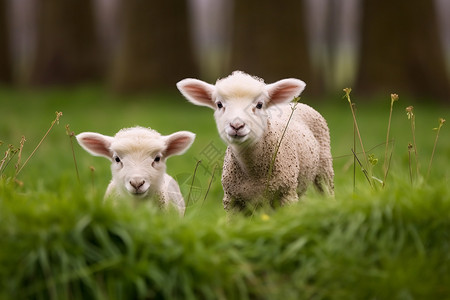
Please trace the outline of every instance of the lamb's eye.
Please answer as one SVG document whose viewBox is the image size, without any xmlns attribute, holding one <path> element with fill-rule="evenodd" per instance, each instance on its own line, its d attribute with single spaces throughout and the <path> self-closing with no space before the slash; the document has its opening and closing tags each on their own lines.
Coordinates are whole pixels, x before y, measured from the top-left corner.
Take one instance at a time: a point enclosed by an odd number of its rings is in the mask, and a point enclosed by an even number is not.
<svg viewBox="0 0 450 300">
<path fill-rule="evenodd" d="M 115 162 L 120 163 L 121 161 L 119 157 L 117 156 L 114 157 Z"/>
<path fill-rule="evenodd" d="M 216 103 L 216 104 L 219 109 L 223 108 L 223 105 L 220 101 Z"/>
<path fill-rule="evenodd" d="M 263 105 L 263 103 L 262 102 L 258 102 L 256 106 L 257 109 L 261 109 Z"/>
<path fill-rule="evenodd" d="M 156 167 L 158 164 L 159 161 L 160 163 L 161 157 L 162 156 L 158 155 L 157 156 L 156 155 L 152 164 L 153 167 Z"/>
</svg>

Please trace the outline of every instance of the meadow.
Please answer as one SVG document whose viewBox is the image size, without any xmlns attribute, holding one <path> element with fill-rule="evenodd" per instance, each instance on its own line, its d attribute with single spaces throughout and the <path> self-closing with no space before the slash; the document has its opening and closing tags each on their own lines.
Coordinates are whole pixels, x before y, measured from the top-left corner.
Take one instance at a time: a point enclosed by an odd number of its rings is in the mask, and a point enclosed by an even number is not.
<svg viewBox="0 0 450 300">
<path fill-rule="evenodd" d="M 98 87 L 86 86 L 77 88 L 28 91 L 0 89 L 0 160 L 4 161 L 0 169 L 0 299 L 295 299 L 450 299 L 450 130 L 445 122 L 436 138 L 439 117 L 448 119 L 450 107 L 429 102 L 415 103 L 401 97 L 394 103 L 388 141 L 389 172 L 384 180 L 384 163 L 391 96 L 386 94 L 366 100 L 353 91 L 351 96 L 356 105 L 356 119 L 363 144 L 372 164 L 364 165 L 369 175 L 384 181 L 384 186 L 377 180 L 368 181 L 352 153 L 352 147 L 363 165 L 365 160 L 355 131 L 352 113 L 343 93 L 317 100 L 303 97 L 301 101 L 317 109 L 327 120 L 330 128 L 335 175 L 335 198 L 325 198 L 311 188 L 299 203 L 273 211 L 262 210 L 249 217 L 226 215 L 222 207 L 221 167 L 225 146 L 218 136 L 211 109 L 192 106 L 174 91 L 128 96 L 113 95 Z M 136 208 L 124 202 L 114 206 L 101 200 L 110 179 L 109 163 L 105 158 L 91 156 L 79 147 L 72 134 L 90 130 L 111 136 L 121 128 L 137 125 L 150 127 L 164 134 L 186 129 L 197 134 L 194 144 L 184 155 L 169 158 L 167 170 L 179 183 L 187 204 L 185 218 L 144 205 Z M 414 105 L 414 134 L 405 109 Z M 5 156 L 11 143 L 14 151 Z M 56 112 L 63 112 L 56 123 Z"/>
</svg>

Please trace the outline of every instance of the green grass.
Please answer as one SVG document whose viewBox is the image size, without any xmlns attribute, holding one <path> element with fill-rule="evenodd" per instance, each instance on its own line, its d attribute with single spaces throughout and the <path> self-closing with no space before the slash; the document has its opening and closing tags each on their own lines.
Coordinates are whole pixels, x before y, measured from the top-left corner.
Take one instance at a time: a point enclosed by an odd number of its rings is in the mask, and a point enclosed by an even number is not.
<svg viewBox="0 0 450 300">
<path fill-rule="evenodd" d="M 391 169 L 384 189 L 380 184 L 371 189 L 360 169 L 356 168 L 356 188 L 353 187 L 353 139 L 352 116 L 347 103 L 341 96 L 316 103 L 307 99 L 302 100 L 318 109 L 329 122 L 334 160 L 336 199 L 324 199 L 312 189 L 297 204 L 274 211 L 259 211 L 252 217 L 226 216 L 221 204 L 220 166 L 216 171 L 209 192 L 208 186 L 215 163 L 220 163 L 225 147 L 218 137 L 211 110 L 190 105 L 174 92 L 127 97 L 113 96 L 94 86 L 72 90 L 26 91 L 0 90 L 0 152 L 2 156 L 9 143 L 18 148 L 22 134 L 26 138 L 21 161 L 25 161 L 50 126 L 57 110 L 64 114 L 14 182 L 16 155 L 4 172 L 0 184 L 0 299 L 144 299 L 153 298 L 188 299 L 450 299 L 450 283 L 450 131 L 445 123 L 441 130 L 429 178 L 425 177 L 434 142 L 439 117 L 448 118 L 449 107 L 426 106 L 400 99 L 394 106 L 390 135 L 395 141 Z M 197 160 L 202 159 L 192 188 L 191 201 L 184 219 L 172 213 L 163 214 L 153 207 L 142 206 L 136 209 L 125 203 L 114 206 L 101 200 L 110 178 L 109 163 L 106 159 L 90 156 L 73 141 L 80 179 L 78 184 L 69 139 L 66 133 L 66 123 L 73 132 L 94 131 L 112 135 L 121 128 L 137 125 L 149 126 L 166 135 L 178 130 L 191 130 L 198 136 L 188 153 L 168 160 L 168 173 L 177 178 L 186 199 L 191 187 L 192 176 Z M 373 175 L 383 179 L 383 164 L 390 99 L 388 94 L 367 104 L 354 95 L 351 100 L 357 103 L 356 117 L 366 152 L 375 155 L 380 161 L 373 168 Z M 405 108 L 414 104 L 417 144 L 421 176 L 410 183 L 407 144 L 413 140 Z M 210 160 L 204 150 L 212 147 L 222 154 Z"/>
</svg>

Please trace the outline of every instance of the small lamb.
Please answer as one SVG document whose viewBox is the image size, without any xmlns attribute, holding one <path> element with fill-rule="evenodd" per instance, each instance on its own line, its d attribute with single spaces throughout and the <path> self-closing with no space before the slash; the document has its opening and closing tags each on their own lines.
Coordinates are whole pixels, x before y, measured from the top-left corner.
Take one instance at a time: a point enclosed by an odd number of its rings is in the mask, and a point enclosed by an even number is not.
<svg viewBox="0 0 450 300">
<path fill-rule="evenodd" d="M 95 156 L 103 156 L 112 161 L 111 169 L 112 173 L 112 179 L 105 193 L 105 199 L 112 196 L 127 197 L 137 200 L 157 199 L 160 206 L 166 207 L 171 203 L 182 214 L 184 214 L 185 204 L 178 185 L 176 181 L 166 173 L 166 166 L 165 162 L 168 157 L 184 153 L 191 145 L 195 138 L 195 134 L 185 131 L 177 132 L 167 136 L 163 136 L 156 131 L 148 128 L 138 127 L 121 129 L 114 137 L 106 136 L 98 133 L 88 132 L 81 133 L 76 136 L 78 143 L 88 152 Z"/>
<path fill-rule="evenodd" d="M 270 204 L 272 207 L 298 201 L 311 182 L 322 193 L 334 194 L 334 174 L 330 149 L 330 139 L 328 126 L 324 118 L 310 106 L 299 103 L 294 107 L 290 102 L 303 91 L 306 83 L 297 79 L 284 79 L 271 84 L 265 84 L 263 80 L 240 71 L 235 71 L 230 76 L 218 80 L 214 85 L 195 79 L 184 79 L 177 83 L 177 87 L 186 98 L 194 104 L 209 107 L 215 110 L 214 115 L 220 136 L 228 145 L 223 165 L 222 182 L 224 193 L 223 203 L 225 210 L 245 211 L 261 204 Z M 281 139 L 281 143 L 273 165 L 270 180 L 268 174 L 276 148 Z M 289 123 L 287 122 L 294 108 L 294 112 Z M 285 136 L 281 138 L 286 128 Z"/>
</svg>

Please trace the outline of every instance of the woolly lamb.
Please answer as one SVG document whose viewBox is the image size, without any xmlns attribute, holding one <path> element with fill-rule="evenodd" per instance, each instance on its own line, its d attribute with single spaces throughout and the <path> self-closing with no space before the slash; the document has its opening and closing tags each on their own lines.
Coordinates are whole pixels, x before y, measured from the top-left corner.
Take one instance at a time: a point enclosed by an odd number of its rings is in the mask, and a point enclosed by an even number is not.
<svg viewBox="0 0 450 300">
<path fill-rule="evenodd" d="M 185 204 L 178 185 L 174 179 L 166 173 L 166 166 L 165 162 L 168 157 L 184 153 L 194 141 L 195 134 L 185 131 L 177 132 L 167 136 L 163 136 L 154 130 L 141 127 L 121 129 L 114 137 L 106 136 L 98 133 L 88 132 L 81 133 L 76 136 L 78 143 L 87 151 L 95 156 L 103 156 L 112 161 L 112 179 L 105 193 L 105 199 L 112 196 L 127 197 L 137 200 L 157 199 L 160 206 L 165 207 L 172 203 L 182 215 L 185 209 Z"/>
<path fill-rule="evenodd" d="M 314 109 L 304 104 L 298 103 L 288 125 L 288 120 L 293 108 L 292 99 L 303 91 L 306 83 L 297 79 L 284 79 L 271 84 L 265 84 L 263 80 L 235 70 L 230 76 L 218 80 L 214 85 L 195 79 L 185 79 L 177 83 L 177 87 L 186 98 L 194 104 L 213 108 L 217 126 L 220 136 L 228 145 L 223 166 L 222 181 L 224 192 L 223 204 L 226 210 L 244 211 L 263 204 L 270 204 L 272 207 L 298 201 L 299 197 L 305 192 L 309 184 L 313 182 L 318 191 L 334 195 L 332 158 L 330 148 L 329 130 L 325 119 Z M 268 175 L 273 156 L 287 124 L 287 128 L 279 148 L 269 181 Z"/>
</svg>

